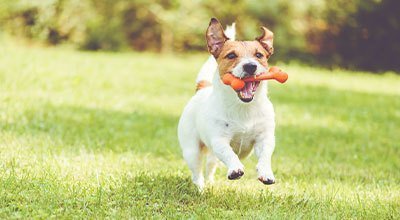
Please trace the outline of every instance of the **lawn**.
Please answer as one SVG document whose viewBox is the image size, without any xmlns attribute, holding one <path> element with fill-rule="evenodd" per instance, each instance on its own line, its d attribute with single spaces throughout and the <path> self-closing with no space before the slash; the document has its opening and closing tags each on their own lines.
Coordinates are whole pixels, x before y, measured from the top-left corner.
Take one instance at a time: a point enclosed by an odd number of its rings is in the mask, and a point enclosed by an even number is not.
<svg viewBox="0 0 400 220">
<path fill-rule="evenodd" d="M 375 75 L 366 73 L 337 70 L 333 71 L 299 65 L 278 64 L 290 74 L 287 84 L 270 83 L 269 95 L 275 106 L 277 126 L 277 144 L 273 159 L 273 169 L 278 183 L 271 186 L 262 185 L 257 179 L 254 155 L 245 160 L 245 176 L 238 181 L 227 181 L 225 167 L 220 166 L 216 176 L 216 183 L 201 193 L 191 184 L 189 171 L 182 158 L 176 135 L 177 122 L 185 104 L 193 94 L 196 73 L 207 57 L 207 53 L 199 54 L 165 55 L 127 52 L 119 53 L 95 53 L 75 51 L 67 48 L 45 48 L 6 41 L 0 43 L 0 218 L 131 218 L 135 217 L 178 218 L 219 218 L 284 219 L 288 218 L 371 219 L 400 219 L 400 77 L 393 74 Z"/>
</svg>

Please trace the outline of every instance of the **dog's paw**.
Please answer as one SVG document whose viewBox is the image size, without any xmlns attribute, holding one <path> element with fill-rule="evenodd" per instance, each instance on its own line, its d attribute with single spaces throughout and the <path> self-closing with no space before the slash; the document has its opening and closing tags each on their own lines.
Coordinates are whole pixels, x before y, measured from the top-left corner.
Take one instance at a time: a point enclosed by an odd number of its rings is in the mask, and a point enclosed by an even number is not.
<svg viewBox="0 0 400 220">
<path fill-rule="evenodd" d="M 270 185 L 275 183 L 275 178 L 273 174 L 271 172 L 270 174 L 264 175 L 259 175 L 258 180 L 261 182 L 266 185 Z"/>
<path fill-rule="evenodd" d="M 269 177 L 264 177 L 260 176 L 259 178 L 258 176 L 258 180 L 262 182 L 262 183 L 266 185 L 270 185 L 275 183 L 275 179 L 272 177 L 273 178 Z"/>
<path fill-rule="evenodd" d="M 264 184 L 266 185 L 270 185 L 275 183 L 275 178 L 273 174 L 272 169 L 268 166 L 261 163 L 259 163 L 256 168 L 258 175 L 258 180 Z"/>
<path fill-rule="evenodd" d="M 204 187 L 205 187 L 205 183 L 204 178 L 200 177 L 198 178 L 193 179 L 192 178 L 193 182 L 199 190 L 199 191 L 203 191 Z"/>
<path fill-rule="evenodd" d="M 233 180 L 240 179 L 244 174 L 244 173 L 243 169 L 239 168 L 240 169 L 229 170 L 228 173 L 228 178 L 229 180 Z"/>
<path fill-rule="evenodd" d="M 194 183 L 199 191 L 202 192 L 203 191 L 205 187 L 205 183 L 203 182 L 194 182 Z"/>
<path fill-rule="evenodd" d="M 214 177 L 208 177 L 206 180 L 207 183 L 211 184 L 211 185 L 215 183 L 215 181 Z"/>
</svg>

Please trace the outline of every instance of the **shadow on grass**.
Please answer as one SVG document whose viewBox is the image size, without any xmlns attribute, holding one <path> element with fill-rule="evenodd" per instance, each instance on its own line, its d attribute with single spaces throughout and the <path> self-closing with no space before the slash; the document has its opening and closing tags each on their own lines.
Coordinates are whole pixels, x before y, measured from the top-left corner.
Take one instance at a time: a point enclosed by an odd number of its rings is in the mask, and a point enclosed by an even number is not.
<svg viewBox="0 0 400 220">
<path fill-rule="evenodd" d="M 210 188 L 201 193 L 195 188 L 190 179 L 174 173 L 156 173 L 150 174 L 142 172 L 132 176 L 123 176 L 119 178 L 114 178 L 105 183 L 90 185 L 71 183 L 61 180 L 29 178 L 23 181 L 16 179 L 12 177 L 0 183 L 0 188 L 18 192 L 17 194 L 1 194 L 0 199 L 8 205 L 2 209 L 2 213 L 14 215 L 19 212 L 19 216 L 31 217 L 36 216 L 45 217 L 49 215 L 58 216 L 103 217 L 119 217 L 142 216 L 166 218 L 191 217 L 201 216 L 207 218 L 214 217 L 233 217 L 237 218 L 246 217 L 293 217 L 299 215 L 313 217 L 321 217 L 325 216 L 336 217 L 390 217 L 388 210 L 395 210 L 396 205 L 389 202 L 380 203 L 366 209 L 365 205 L 357 202 L 335 200 L 335 195 L 324 197 L 317 195 L 296 193 L 279 194 L 267 189 L 251 192 L 244 190 L 232 189 L 221 187 Z"/>
<path fill-rule="evenodd" d="M 215 216 L 239 218 L 244 216 L 253 217 L 278 217 L 278 218 L 302 215 L 308 216 L 319 217 L 326 216 L 335 217 L 345 216 L 360 217 L 372 216 L 379 217 L 385 216 L 390 217 L 390 209 L 392 214 L 398 205 L 393 201 L 387 201 L 379 204 L 350 201 L 346 201 L 335 198 L 335 194 L 323 196 L 305 192 L 301 193 L 277 193 L 267 188 L 257 191 L 241 190 L 237 188 L 231 188 L 218 185 L 212 188 L 207 188 L 203 193 L 199 193 L 189 179 L 176 174 L 157 174 L 139 173 L 135 177 L 123 179 L 121 190 L 133 199 L 128 201 L 134 201 L 130 205 L 143 212 L 157 213 L 163 216 L 175 215 L 212 217 Z M 133 187 L 129 186 L 132 184 L 136 185 Z"/>
<path fill-rule="evenodd" d="M 44 207 L 65 207 L 61 209 L 47 210 L 45 213 L 60 212 L 59 215 L 87 212 L 89 216 L 104 215 L 178 217 L 203 216 L 208 214 L 212 216 L 235 217 L 274 213 L 279 217 L 298 214 L 305 216 L 325 216 L 329 212 L 331 217 L 339 217 L 343 214 L 348 217 L 390 217 L 387 213 L 379 213 L 385 210 L 385 203 L 379 204 L 369 211 L 361 204 L 341 204 L 333 198 L 318 198 L 294 194 L 278 195 L 266 190 L 254 193 L 221 187 L 210 189 L 201 194 L 194 188 L 189 178 L 175 173 L 152 174 L 140 173 L 132 177 L 126 176 L 109 181 L 115 181 L 96 187 L 77 186 L 78 191 L 69 191 L 71 183 L 59 181 L 39 180 L 29 178 L 12 185 L 4 180 L 4 189 L 17 186 L 16 192 L 40 192 L 36 195 L 24 197 L 11 196 L 0 199 L 23 209 L 27 207 L 31 210 L 39 210 Z M 341 120 L 349 126 L 356 126 L 356 129 L 344 130 L 334 124 L 327 126 L 320 124 L 278 123 L 277 133 L 278 137 L 277 156 L 285 156 L 304 165 L 298 173 L 292 170 L 296 163 L 281 164 L 288 170 L 287 177 L 310 179 L 311 174 L 329 181 L 336 176 L 346 179 L 348 175 L 354 175 L 354 182 L 364 174 L 355 170 L 354 166 L 359 162 L 359 167 L 382 166 L 381 178 L 387 178 L 390 172 L 398 181 L 396 149 L 393 144 L 394 137 L 389 137 L 386 130 L 394 121 L 388 121 L 395 113 L 399 102 L 389 97 L 380 97 L 379 102 L 382 106 L 378 109 L 373 107 L 378 96 L 303 87 L 307 91 L 296 93 L 291 97 L 279 95 L 276 105 L 296 108 L 299 118 L 306 109 L 311 113 L 317 113 L 321 116 L 328 114 L 333 116 L 335 122 Z M 41 137 L 46 136 L 64 148 L 78 149 L 85 148 L 101 151 L 113 150 L 118 152 L 133 151 L 163 157 L 167 154 L 178 156 L 180 152 L 176 136 L 177 116 L 153 112 L 140 111 L 127 112 L 71 106 L 56 106 L 49 104 L 40 104 L 22 113 L 20 120 L 9 123 L 3 121 L 0 125 L 1 130 L 20 136 Z M 362 120 L 366 120 L 362 124 L 374 123 L 375 127 L 369 128 L 370 134 L 360 124 Z M 305 96 L 312 104 L 310 108 L 302 102 Z M 385 162 L 377 152 L 386 153 Z M 342 164 L 348 164 L 352 169 L 343 169 Z M 373 173 L 367 180 L 380 176 Z M 50 147 L 58 148 L 52 143 L 44 143 Z M 382 115 L 382 108 L 388 110 L 386 115 Z M 353 114 L 354 118 L 347 117 L 347 113 Z M 57 192 L 52 195 L 45 196 L 50 192 Z M 312 99 L 313 93 L 320 93 Z M 319 120 L 318 116 L 309 120 Z M 393 141 L 386 141 L 385 137 L 389 138 Z M 382 146 L 376 151 L 376 145 Z M 361 157 L 355 158 L 355 153 Z M 335 202 L 334 208 L 331 201 Z M 57 205 L 50 206 L 46 203 Z M 303 214 L 306 209 L 308 214 Z"/>
<path fill-rule="evenodd" d="M 277 122 L 277 145 L 275 158 L 281 155 L 299 163 L 307 163 L 309 167 L 318 167 L 312 164 L 326 164 L 331 165 L 331 172 L 328 177 L 335 176 L 334 170 L 346 168 L 369 168 L 374 163 L 372 170 L 383 172 L 377 176 L 385 177 L 387 174 L 395 172 L 400 165 L 397 156 L 400 150 L 394 145 L 400 140 L 396 132 L 400 123 L 396 123 L 399 119 L 396 115 L 400 104 L 397 97 L 335 90 L 319 87 L 301 86 L 287 87 L 291 95 L 275 93 L 272 99 L 277 110 L 278 119 L 280 114 L 286 114 L 279 109 L 285 110 L 287 114 L 295 114 L 292 121 L 285 120 Z M 2 131 L 10 132 L 19 136 L 42 137 L 49 137 L 54 143 L 45 143 L 47 148 L 77 150 L 84 148 L 96 151 L 104 151 L 111 150 L 117 152 L 133 151 L 139 153 L 151 154 L 154 156 L 180 158 L 180 151 L 176 134 L 176 127 L 179 117 L 163 113 L 137 110 L 132 112 L 128 112 L 73 106 L 55 106 L 51 104 L 40 104 L 21 114 L 20 120 L 9 123 L 5 122 L 0 124 Z M 329 125 L 324 122 L 326 116 L 330 117 Z M 314 172 L 319 172 L 326 167 L 321 167 Z M 369 179 L 373 179 L 373 175 L 367 174 Z"/>
<path fill-rule="evenodd" d="M 42 137 L 47 136 L 58 145 L 72 149 L 77 148 L 85 148 L 91 150 L 112 150 L 117 152 L 132 151 L 153 153 L 157 155 L 168 153 L 175 153 L 180 152 L 176 138 L 176 129 L 178 118 L 173 116 L 155 112 L 154 113 L 141 111 L 127 112 L 98 109 L 92 109 L 83 107 L 67 106 L 55 106 L 48 104 L 37 106 L 30 110 L 23 112 L 19 120 L 12 123 L 1 123 L 1 127 L 2 131 L 11 132 L 20 136 Z"/>
</svg>

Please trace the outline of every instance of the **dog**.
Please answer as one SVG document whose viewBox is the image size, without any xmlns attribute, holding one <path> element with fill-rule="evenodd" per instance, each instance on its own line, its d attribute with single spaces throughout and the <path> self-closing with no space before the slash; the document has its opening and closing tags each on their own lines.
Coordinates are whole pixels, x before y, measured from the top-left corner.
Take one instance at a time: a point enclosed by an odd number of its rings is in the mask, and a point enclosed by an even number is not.
<svg viewBox="0 0 400 220">
<path fill-rule="evenodd" d="M 258 180 L 265 184 L 275 184 L 275 178 L 271 166 L 271 159 L 275 146 L 275 119 L 273 106 L 267 96 L 267 81 L 247 82 L 242 90 L 236 91 L 229 86 L 223 84 L 221 79 L 224 74 L 231 73 L 235 76 L 240 78 L 259 75 L 268 71 L 268 59 L 273 53 L 273 33 L 265 27 L 261 27 L 263 34 L 252 41 L 235 41 L 235 29 L 234 24 L 224 32 L 222 25 L 216 18 L 212 18 L 206 32 L 206 40 L 210 57 L 202 67 L 197 78 L 197 91 L 185 107 L 179 121 L 178 128 L 178 137 L 184 158 L 192 174 L 193 183 L 201 189 L 205 187 L 205 179 L 212 184 L 218 161 L 222 161 L 228 169 L 227 176 L 229 180 L 240 179 L 244 174 L 244 167 L 240 160 L 248 156 L 253 150 L 258 159 L 256 168 L 258 175 Z M 203 175 L 203 160 L 206 156 L 206 176 Z"/>
</svg>

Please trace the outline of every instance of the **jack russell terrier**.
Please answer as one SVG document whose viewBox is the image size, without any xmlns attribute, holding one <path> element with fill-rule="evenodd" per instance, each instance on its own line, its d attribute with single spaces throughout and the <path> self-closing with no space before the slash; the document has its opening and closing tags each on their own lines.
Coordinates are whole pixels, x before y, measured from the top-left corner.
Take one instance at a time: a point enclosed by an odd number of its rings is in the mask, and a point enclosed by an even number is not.
<svg viewBox="0 0 400 220">
<path fill-rule="evenodd" d="M 268 71 L 268 60 L 273 52 L 273 33 L 264 27 L 261 28 L 263 32 L 261 36 L 252 41 L 235 41 L 235 30 L 234 23 L 225 33 L 218 19 L 212 18 L 206 33 L 208 50 L 212 55 L 202 67 L 197 78 L 197 91 L 183 110 L 178 127 L 178 138 L 183 152 L 183 156 L 192 172 L 192 180 L 200 189 L 204 188 L 205 183 L 202 166 L 204 157 L 206 157 L 206 178 L 207 182 L 213 182 L 218 160 L 222 161 L 228 168 L 227 178 L 231 180 L 240 179 L 244 174 L 244 167 L 240 160 L 250 154 L 254 150 L 258 160 L 257 166 L 258 178 L 263 184 L 275 184 L 275 179 L 271 166 L 271 158 L 275 145 L 275 126 L 273 106 L 267 96 L 267 81 L 246 82 L 244 87 L 239 91 L 235 91 L 229 86 L 223 84 L 221 79 L 224 74 L 230 73 L 239 78 L 259 75 Z"/>
</svg>

